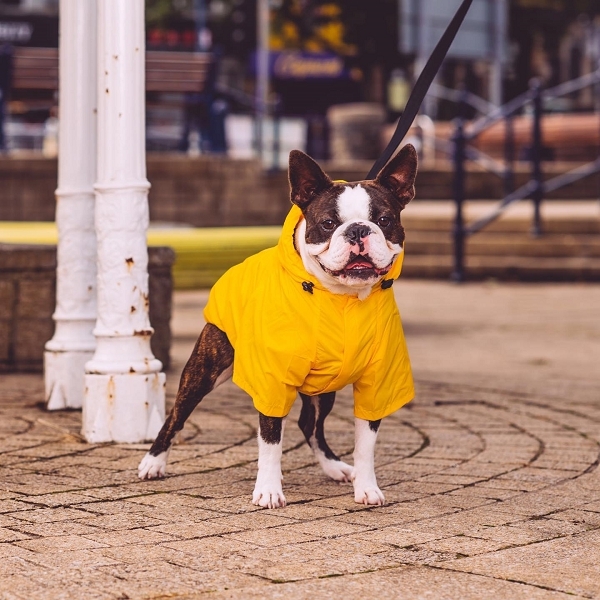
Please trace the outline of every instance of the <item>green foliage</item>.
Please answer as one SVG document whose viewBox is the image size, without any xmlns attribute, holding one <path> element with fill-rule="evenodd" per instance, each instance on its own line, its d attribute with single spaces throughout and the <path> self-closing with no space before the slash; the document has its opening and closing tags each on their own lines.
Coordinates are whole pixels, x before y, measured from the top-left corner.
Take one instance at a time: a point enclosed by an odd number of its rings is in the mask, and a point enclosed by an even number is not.
<svg viewBox="0 0 600 600">
<path fill-rule="evenodd" d="M 191 14 L 193 7 L 193 0 L 145 0 L 146 18 L 146 24 L 156 26 L 166 25 L 171 18 Z"/>
</svg>

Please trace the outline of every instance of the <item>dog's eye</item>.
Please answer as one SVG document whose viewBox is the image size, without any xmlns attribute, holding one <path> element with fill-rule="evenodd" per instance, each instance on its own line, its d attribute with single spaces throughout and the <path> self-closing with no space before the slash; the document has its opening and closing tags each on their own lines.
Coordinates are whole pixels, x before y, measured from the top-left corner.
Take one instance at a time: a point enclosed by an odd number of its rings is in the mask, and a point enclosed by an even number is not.
<svg viewBox="0 0 600 600">
<path fill-rule="evenodd" d="M 391 218 L 386 216 L 383 216 L 378 219 L 377 223 L 381 228 L 385 228 L 389 226 L 391 223 Z"/>
<path fill-rule="evenodd" d="M 336 228 L 334 227 L 336 226 L 334 221 L 330 219 L 324 220 L 321 224 L 324 230 L 331 231 Z"/>
</svg>

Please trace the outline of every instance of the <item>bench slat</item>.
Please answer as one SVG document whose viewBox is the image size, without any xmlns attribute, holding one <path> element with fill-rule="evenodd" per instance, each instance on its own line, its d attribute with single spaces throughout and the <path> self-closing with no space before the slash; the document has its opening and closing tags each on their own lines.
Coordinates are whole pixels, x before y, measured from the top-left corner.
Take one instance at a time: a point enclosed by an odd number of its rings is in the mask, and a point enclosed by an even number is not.
<svg viewBox="0 0 600 600">
<path fill-rule="evenodd" d="M 58 78 L 54 79 L 56 80 L 48 79 L 32 78 L 24 77 L 22 78 L 18 78 L 14 80 L 14 88 L 22 90 L 57 90 L 58 86 Z"/>
<path fill-rule="evenodd" d="M 184 93 L 188 92 L 195 93 L 199 93 L 203 92 L 205 87 L 203 82 L 199 82 L 195 85 L 191 82 L 173 82 L 168 86 L 168 90 L 165 89 L 165 85 L 158 85 L 146 84 L 146 91 L 152 92 L 179 93 Z"/>
<path fill-rule="evenodd" d="M 171 71 L 160 71 L 150 70 L 146 72 L 146 81 L 163 81 L 165 82 L 183 80 L 191 78 L 204 80 L 206 77 L 206 71 L 198 71 L 200 70 L 188 71 L 179 70 Z"/>
</svg>

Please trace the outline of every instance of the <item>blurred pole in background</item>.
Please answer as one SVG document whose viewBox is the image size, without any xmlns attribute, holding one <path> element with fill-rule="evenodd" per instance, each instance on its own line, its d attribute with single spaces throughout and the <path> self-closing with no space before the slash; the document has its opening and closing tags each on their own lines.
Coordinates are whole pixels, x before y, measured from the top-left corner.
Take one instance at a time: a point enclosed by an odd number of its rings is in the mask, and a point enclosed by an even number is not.
<svg viewBox="0 0 600 600">
<path fill-rule="evenodd" d="M 205 0 L 194 0 L 193 7 L 193 11 L 195 27 L 195 37 L 194 50 L 198 52 L 207 51 L 210 49 L 211 43 L 211 35 L 207 28 L 207 16 L 206 11 L 207 9 Z"/>
<path fill-rule="evenodd" d="M 417 52 L 415 57 L 414 72 L 414 82 L 418 79 L 428 60 L 432 47 L 431 37 L 432 33 L 430 26 L 430 16 L 421 3 L 416 3 L 415 8 L 416 12 L 417 30 Z M 425 98 L 422 105 L 421 113 L 435 119 L 437 112 L 438 99 L 432 94 L 428 94 Z M 434 80 L 434 84 L 437 83 L 438 75 Z"/>
<path fill-rule="evenodd" d="M 503 68 L 506 58 L 506 25 L 508 17 L 508 6 L 506 0 L 493 0 L 493 4 L 491 8 L 494 12 L 493 19 L 491 20 L 493 31 L 491 32 L 493 41 L 492 46 L 493 50 L 491 59 L 490 70 L 490 94 L 489 101 L 496 106 L 502 105 L 503 101 Z"/>
<path fill-rule="evenodd" d="M 442 77 L 455 80 L 455 84 L 462 80 L 466 82 L 467 76 L 481 84 L 482 89 L 488 88 L 488 101 L 495 106 L 501 105 L 503 98 L 503 70 L 507 60 L 508 32 L 508 0 L 473 0 L 459 31 L 448 52 L 447 58 L 453 60 L 448 69 L 441 68 L 433 83 Z M 417 80 L 446 27 L 452 18 L 455 10 L 461 4 L 460 0 L 449 0 L 442 2 L 435 0 L 398 0 L 399 18 L 399 52 L 409 60 L 414 57 L 413 81 Z M 434 119 L 437 117 L 438 99 L 435 94 L 428 94 L 423 102 L 422 113 Z M 485 65 L 487 82 L 479 81 L 483 76 L 484 70 L 479 68 Z M 473 86 L 473 80 L 468 85 Z"/>
<path fill-rule="evenodd" d="M 258 157 L 264 162 L 266 152 L 264 130 L 266 118 L 268 114 L 269 68 L 269 0 L 257 0 L 257 44 L 256 67 L 256 146 Z"/>
</svg>

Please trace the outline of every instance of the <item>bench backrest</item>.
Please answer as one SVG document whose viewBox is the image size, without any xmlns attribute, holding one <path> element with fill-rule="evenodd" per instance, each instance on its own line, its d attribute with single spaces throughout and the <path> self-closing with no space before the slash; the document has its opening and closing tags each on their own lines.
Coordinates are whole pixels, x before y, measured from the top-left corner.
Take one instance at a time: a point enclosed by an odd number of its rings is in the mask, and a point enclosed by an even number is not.
<svg viewBox="0 0 600 600">
<path fill-rule="evenodd" d="M 159 92 L 201 92 L 205 91 L 213 60 L 211 53 L 179 52 L 147 51 L 146 56 L 146 91 Z M 12 88 L 16 90 L 58 90 L 59 71 L 58 66 L 58 48 L 49 48 L 16 47 L 14 50 Z"/>
</svg>

